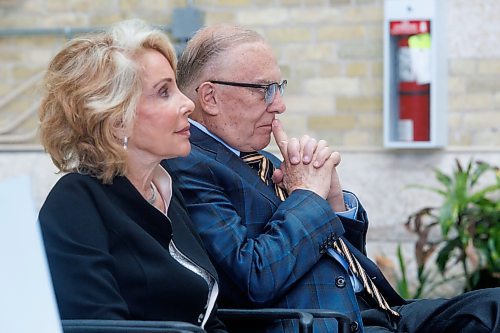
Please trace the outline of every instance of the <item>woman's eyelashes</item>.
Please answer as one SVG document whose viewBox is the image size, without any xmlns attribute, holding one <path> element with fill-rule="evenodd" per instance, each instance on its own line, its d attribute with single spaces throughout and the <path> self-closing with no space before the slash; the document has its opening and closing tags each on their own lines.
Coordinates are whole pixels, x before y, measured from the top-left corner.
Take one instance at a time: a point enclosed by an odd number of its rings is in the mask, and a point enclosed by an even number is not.
<svg viewBox="0 0 500 333">
<path fill-rule="evenodd" d="M 164 97 L 165 98 L 169 97 L 169 91 L 167 86 L 165 85 L 161 87 L 158 92 L 160 97 Z"/>
</svg>

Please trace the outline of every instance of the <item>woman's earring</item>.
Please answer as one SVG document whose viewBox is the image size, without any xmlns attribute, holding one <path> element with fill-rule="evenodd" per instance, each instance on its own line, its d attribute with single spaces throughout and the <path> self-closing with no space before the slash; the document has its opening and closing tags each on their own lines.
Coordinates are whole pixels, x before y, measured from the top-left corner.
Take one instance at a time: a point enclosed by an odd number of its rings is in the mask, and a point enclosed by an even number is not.
<svg viewBox="0 0 500 333">
<path fill-rule="evenodd" d="M 127 150 L 128 144 L 128 138 L 126 135 L 123 140 L 123 146 L 124 150 Z"/>
</svg>

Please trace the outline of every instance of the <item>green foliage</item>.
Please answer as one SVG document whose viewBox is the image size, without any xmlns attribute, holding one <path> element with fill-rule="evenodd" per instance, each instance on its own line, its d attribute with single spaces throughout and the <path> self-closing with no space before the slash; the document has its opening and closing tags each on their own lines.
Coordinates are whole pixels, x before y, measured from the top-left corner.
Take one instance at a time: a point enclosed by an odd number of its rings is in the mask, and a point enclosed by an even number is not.
<svg viewBox="0 0 500 333">
<path fill-rule="evenodd" d="M 418 265 L 417 272 L 417 279 L 418 285 L 416 290 L 412 293 L 409 286 L 407 279 L 407 270 L 404 256 L 401 250 L 401 246 L 399 244 L 397 250 L 397 255 L 399 264 L 399 268 L 401 273 L 401 278 L 397 282 L 396 288 L 398 292 L 403 298 L 408 299 L 418 299 L 431 292 L 438 286 L 443 283 L 450 280 L 448 279 L 442 279 L 438 282 L 432 277 L 430 272 L 425 265 Z M 428 282 L 432 280 L 432 282 Z"/>
<path fill-rule="evenodd" d="M 476 162 L 470 161 L 464 168 L 457 159 L 456 166 L 450 176 L 439 170 L 435 170 L 436 179 L 441 186 L 437 187 L 412 186 L 432 191 L 443 197 L 443 204 L 439 207 L 426 207 L 419 210 L 409 217 L 406 224 L 407 229 L 418 235 L 418 240 L 415 246 L 415 253 L 418 269 L 417 275 L 419 286 L 413 297 L 419 297 L 427 289 L 432 289 L 436 286 L 454 277 L 447 276 L 447 272 L 457 264 L 461 265 L 464 279 L 464 291 L 490 287 L 496 287 L 500 285 L 500 260 L 499 256 L 500 240 L 500 172 L 498 168 L 483 162 Z M 427 269 L 428 259 L 435 250 L 438 250 L 435 263 L 442 276 L 442 282 L 430 277 Z M 400 249 L 398 249 L 398 255 L 402 277 L 399 286 L 403 294 L 408 292 L 408 286 L 406 280 L 406 270 Z M 432 243 L 429 239 L 429 232 L 434 226 L 439 226 L 442 238 Z M 486 185 L 478 189 L 480 180 L 486 173 L 493 173 L 494 183 Z"/>
<path fill-rule="evenodd" d="M 398 261 L 401 273 L 401 277 L 397 282 L 396 288 L 401 296 L 406 299 L 407 299 L 411 298 L 410 293 L 410 292 L 407 280 L 407 271 L 403 253 L 402 253 L 400 244 L 398 244 L 397 251 L 397 253 Z"/>
</svg>

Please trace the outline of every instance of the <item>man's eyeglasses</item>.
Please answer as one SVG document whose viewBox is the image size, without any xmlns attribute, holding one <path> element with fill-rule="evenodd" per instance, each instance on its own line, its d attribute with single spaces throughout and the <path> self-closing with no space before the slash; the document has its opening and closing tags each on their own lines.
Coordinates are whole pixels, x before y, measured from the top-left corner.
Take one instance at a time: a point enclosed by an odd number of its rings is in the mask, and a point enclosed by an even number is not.
<svg viewBox="0 0 500 333">
<path fill-rule="evenodd" d="M 273 101 L 276 94 L 279 90 L 280 94 L 283 95 L 287 84 L 287 80 L 284 80 L 280 83 L 275 82 L 268 84 L 261 84 L 245 83 L 225 81 L 210 80 L 207 82 L 224 85 L 241 87 L 254 88 L 264 89 L 265 93 L 264 97 L 266 104 L 271 104 Z M 196 91 L 199 89 L 197 87 Z"/>
</svg>

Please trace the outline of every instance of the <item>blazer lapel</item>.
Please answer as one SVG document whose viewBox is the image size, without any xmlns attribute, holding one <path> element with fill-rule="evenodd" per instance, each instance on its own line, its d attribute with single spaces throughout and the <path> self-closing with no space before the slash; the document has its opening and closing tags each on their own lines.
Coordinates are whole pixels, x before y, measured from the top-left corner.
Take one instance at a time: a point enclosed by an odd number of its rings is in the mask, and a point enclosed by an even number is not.
<svg viewBox="0 0 500 333">
<path fill-rule="evenodd" d="M 278 206 L 281 202 L 274 191 L 263 182 L 262 181 L 254 170 L 247 165 L 240 158 L 221 143 L 194 126 L 191 126 L 191 143 L 201 149 L 216 154 L 215 159 L 240 175 L 245 181 L 258 190 L 258 192 L 275 205 Z"/>
<path fill-rule="evenodd" d="M 116 189 L 113 193 L 118 193 L 116 197 L 121 202 L 120 205 L 126 213 L 152 237 L 168 251 L 170 241 L 173 237 L 176 246 L 181 252 L 194 262 L 217 277 L 217 273 L 195 233 L 190 229 L 189 225 L 191 222 L 174 184 L 173 189 L 173 194 L 167 214 L 168 218 L 162 213 L 144 200 L 140 200 L 140 195 L 126 177 L 115 177 L 112 186 Z"/>
<path fill-rule="evenodd" d="M 113 184 L 109 185 L 114 188 L 113 194 L 120 203 L 120 206 L 128 216 L 145 230 L 154 238 L 167 250 L 170 241 L 172 233 L 172 229 L 170 224 L 164 214 L 159 211 L 144 200 L 143 201 L 139 193 L 126 177 L 120 176 L 122 177 L 114 177 Z"/>
<path fill-rule="evenodd" d="M 173 232 L 173 238 L 175 245 L 179 250 L 182 253 L 194 262 L 209 272 L 215 277 L 217 278 L 217 274 L 216 270 L 208 258 L 206 251 L 202 245 L 200 240 L 195 231 L 191 229 L 191 221 L 180 196 L 177 191 L 174 184 L 173 190 L 173 194 L 167 214 L 171 220 Z"/>
</svg>

